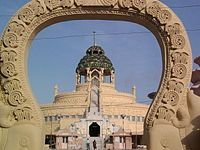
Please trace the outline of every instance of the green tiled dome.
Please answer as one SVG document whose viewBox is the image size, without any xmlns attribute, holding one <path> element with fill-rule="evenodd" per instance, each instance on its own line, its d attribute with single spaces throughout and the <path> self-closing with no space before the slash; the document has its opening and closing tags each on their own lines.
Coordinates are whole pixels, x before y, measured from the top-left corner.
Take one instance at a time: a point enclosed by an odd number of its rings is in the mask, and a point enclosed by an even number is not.
<svg viewBox="0 0 200 150">
<path fill-rule="evenodd" d="M 94 69 L 95 68 L 97 69 L 104 68 L 104 74 L 106 75 L 110 75 L 110 73 L 113 69 L 114 72 L 114 68 L 111 61 L 110 60 L 106 55 L 105 57 L 105 53 L 103 49 L 99 46 L 91 46 L 91 47 L 87 49 L 86 54 L 80 61 L 77 68 L 76 67 L 76 72 L 80 72 L 80 74 L 84 75 L 86 72 L 86 68 L 90 68 Z"/>
</svg>

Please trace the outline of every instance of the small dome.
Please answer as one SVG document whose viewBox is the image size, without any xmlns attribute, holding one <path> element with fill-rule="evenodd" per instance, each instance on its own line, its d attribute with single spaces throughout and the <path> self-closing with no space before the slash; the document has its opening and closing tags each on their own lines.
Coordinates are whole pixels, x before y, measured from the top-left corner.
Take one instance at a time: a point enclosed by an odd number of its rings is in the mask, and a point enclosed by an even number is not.
<svg viewBox="0 0 200 150">
<path fill-rule="evenodd" d="M 76 72 L 79 72 L 81 75 L 85 75 L 86 73 L 86 68 L 94 68 L 92 69 L 96 68 L 97 69 L 104 68 L 104 75 L 110 75 L 110 74 L 113 69 L 114 72 L 114 68 L 111 61 L 110 60 L 106 55 L 105 57 L 105 53 L 103 49 L 99 46 L 92 46 L 87 49 L 86 54 L 80 61 L 77 68 L 76 67 Z"/>
</svg>

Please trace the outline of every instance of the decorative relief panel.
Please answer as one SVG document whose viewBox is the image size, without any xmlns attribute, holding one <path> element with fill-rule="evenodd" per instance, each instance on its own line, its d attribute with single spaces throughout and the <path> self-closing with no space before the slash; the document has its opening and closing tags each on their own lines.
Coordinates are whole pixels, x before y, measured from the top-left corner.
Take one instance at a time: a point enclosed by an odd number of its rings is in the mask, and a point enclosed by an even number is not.
<svg viewBox="0 0 200 150">
<path fill-rule="evenodd" d="M 178 63 L 180 64 L 175 64 L 172 69 L 172 76 L 179 79 L 183 79 L 186 75 L 187 73 L 187 69 L 185 65 L 183 64 L 182 64 Z"/>
<path fill-rule="evenodd" d="M 12 50 L 8 51 L 2 51 L 0 55 L 0 61 L 7 62 L 16 62 L 17 60 L 17 53 Z"/>
<path fill-rule="evenodd" d="M 14 91 L 10 93 L 9 93 L 8 97 L 8 101 L 12 106 L 16 106 L 21 104 L 25 102 L 26 100 L 26 99 L 22 94 L 20 91 Z"/>
<path fill-rule="evenodd" d="M 20 37 L 24 34 L 25 30 L 25 29 L 24 25 L 21 24 L 15 21 L 14 21 L 12 22 L 11 22 L 7 28 L 6 32 L 3 39 L 4 44 L 6 47 L 17 48 L 19 43 L 21 39 Z"/>
<path fill-rule="evenodd" d="M 12 33 L 7 33 L 4 38 L 4 43 L 6 47 L 9 47 L 14 48 L 18 47 L 19 41 L 19 40 L 16 34 Z"/>
<path fill-rule="evenodd" d="M 112 6 L 116 5 L 118 0 L 75 0 L 76 5 L 79 6 Z"/>
<path fill-rule="evenodd" d="M 23 21 L 24 23 L 29 24 L 30 24 L 30 23 L 33 19 L 35 15 L 33 10 L 29 7 L 25 7 L 27 8 L 24 8 L 20 11 L 18 15 L 19 19 Z"/>
<path fill-rule="evenodd" d="M 7 81 L 3 84 L 4 90 L 5 88 L 5 93 L 10 93 L 17 90 L 21 89 L 20 81 L 16 79 L 12 79 L 14 80 Z"/>
<path fill-rule="evenodd" d="M 45 6 L 38 0 L 34 0 L 29 6 L 33 11 L 36 16 L 39 16 L 45 13 Z"/>
<path fill-rule="evenodd" d="M 162 101 L 163 103 L 168 104 L 172 106 L 176 106 L 178 103 L 180 99 L 181 94 L 180 96 L 180 94 L 184 92 L 183 91 L 184 85 L 180 82 L 175 81 L 177 80 L 170 80 L 168 83 L 167 89 L 163 97 Z"/>
<path fill-rule="evenodd" d="M 26 99 L 22 94 L 21 90 L 20 81 L 16 79 L 14 79 L 10 81 L 6 81 L 3 86 L 5 90 L 6 98 L 9 104 L 13 106 L 17 106 L 23 104 L 26 100 Z"/>
<path fill-rule="evenodd" d="M 183 49 L 185 45 L 185 38 L 181 35 L 176 34 L 178 35 L 173 35 L 171 36 L 171 40 L 172 48 L 177 49 Z"/>
<path fill-rule="evenodd" d="M 27 120 L 31 120 L 33 118 L 32 114 L 31 110 L 32 112 L 31 108 L 27 107 L 25 107 L 21 109 L 16 109 L 14 112 L 15 119 L 18 121 Z"/>
<path fill-rule="evenodd" d="M 167 33 L 170 35 L 171 41 L 171 45 L 173 49 L 183 49 L 185 45 L 186 41 L 185 42 L 185 37 L 182 35 L 181 35 L 183 32 L 183 30 L 180 24 L 179 23 L 175 23 L 173 24 L 167 25 L 166 28 Z"/>
<path fill-rule="evenodd" d="M 44 0 L 45 3 L 48 9 L 51 10 L 55 9 L 59 7 L 68 7 L 69 8 L 73 6 L 74 4 L 74 0 Z"/>
<path fill-rule="evenodd" d="M 179 96 L 177 92 L 175 91 L 167 91 L 164 96 L 163 100 L 162 101 L 167 104 L 169 104 L 173 106 L 177 105 L 179 101 Z"/>
<path fill-rule="evenodd" d="M 169 150 L 171 149 L 167 147 L 169 147 L 169 143 L 166 136 L 165 136 L 161 138 L 160 143 L 164 149 L 162 150 Z"/>
<path fill-rule="evenodd" d="M 29 24 L 30 24 L 32 20 L 36 17 L 41 15 L 45 13 L 45 9 L 43 5 L 37 0 L 35 0 L 31 3 L 27 6 L 28 7 L 22 8 L 18 14 L 18 18 L 28 25 Z"/>
<path fill-rule="evenodd" d="M 5 63 L 4 63 L 1 68 L 1 73 L 6 77 L 12 77 L 16 75 L 17 75 L 17 70 L 16 72 L 15 65 L 13 63 L 9 62 Z"/>
<path fill-rule="evenodd" d="M 25 136 L 21 137 L 21 139 L 19 140 L 19 144 L 22 148 L 23 149 L 28 149 L 29 146 L 31 141 L 29 140 L 31 139 Z"/>
<path fill-rule="evenodd" d="M 178 82 L 175 80 L 170 80 L 168 83 L 168 87 L 167 88 L 171 91 L 175 91 L 179 93 L 182 93 L 183 91 L 184 86 L 183 83 L 179 82 Z"/>
<path fill-rule="evenodd" d="M 158 109 L 157 116 L 158 119 L 164 119 L 168 121 L 170 121 L 172 117 L 173 117 L 175 113 L 173 109 L 170 109 L 164 106 L 160 106 Z"/>
<path fill-rule="evenodd" d="M 144 9 L 146 5 L 146 0 L 119 0 L 119 3 L 120 7 L 125 8 L 134 8 L 140 10 Z"/>
<path fill-rule="evenodd" d="M 157 17 L 159 14 L 161 10 L 159 2 L 154 1 L 151 5 L 147 6 L 147 10 L 146 8 L 147 13 L 153 16 L 153 17 Z"/>
<path fill-rule="evenodd" d="M 188 54 L 184 52 L 174 52 L 172 55 L 172 59 L 174 64 L 180 63 L 184 64 L 188 64 Z"/>
<path fill-rule="evenodd" d="M 159 2 L 156 1 L 155 0 L 152 4 L 147 7 L 146 12 L 159 20 L 161 24 L 165 24 L 171 20 L 172 19 L 172 15 L 168 9 L 164 7 L 161 7 Z"/>
<path fill-rule="evenodd" d="M 56 103 L 62 103 L 70 105 L 81 105 L 79 104 L 83 105 L 86 105 L 87 104 L 86 99 L 85 97 L 81 98 L 77 98 L 73 97 L 75 98 L 60 98 L 56 99 Z"/>
<path fill-rule="evenodd" d="M 172 68 L 172 76 L 179 79 L 183 79 L 186 76 L 187 72 L 186 64 L 188 64 L 188 54 L 183 52 L 182 53 L 180 52 L 174 52 L 172 55 L 172 59 L 174 66 Z"/>
<path fill-rule="evenodd" d="M 24 25 L 21 24 L 15 21 L 13 22 L 11 22 L 8 27 L 7 30 L 7 32 L 14 33 L 19 36 L 22 36 L 25 31 L 25 29 Z"/>
<path fill-rule="evenodd" d="M 161 9 L 160 13 L 158 14 L 157 18 L 160 22 L 161 24 L 165 24 L 171 20 L 172 18 L 172 16 L 170 12 L 168 11 L 170 10 L 165 9 Z"/>
<path fill-rule="evenodd" d="M 179 34 L 184 30 L 182 28 L 181 30 L 181 25 L 178 23 L 173 23 L 175 24 L 170 25 L 172 24 L 166 26 L 166 30 L 167 32 L 170 36 L 174 35 Z"/>
</svg>

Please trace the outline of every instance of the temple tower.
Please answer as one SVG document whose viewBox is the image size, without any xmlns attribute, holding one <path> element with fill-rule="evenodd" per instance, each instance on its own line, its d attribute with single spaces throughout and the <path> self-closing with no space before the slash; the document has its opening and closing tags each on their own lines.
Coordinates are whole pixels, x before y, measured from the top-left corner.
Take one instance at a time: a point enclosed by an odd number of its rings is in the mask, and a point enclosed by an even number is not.
<svg viewBox="0 0 200 150">
<path fill-rule="evenodd" d="M 115 71 L 113 66 L 111 62 L 107 56 L 105 56 L 105 52 L 104 51 L 100 46 L 96 46 L 96 44 L 94 44 L 94 45 L 88 48 L 86 52 L 86 54 L 80 61 L 77 68 L 76 69 L 76 86 L 80 86 L 82 84 L 87 84 L 88 88 L 87 87 L 88 95 L 87 99 L 90 103 L 90 105 L 86 113 L 88 117 L 91 116 L 100 116 L 102 115 L 101 92 L 101 87 L 102 83 L 114 84 L 115 78 Z"/>
</svg>

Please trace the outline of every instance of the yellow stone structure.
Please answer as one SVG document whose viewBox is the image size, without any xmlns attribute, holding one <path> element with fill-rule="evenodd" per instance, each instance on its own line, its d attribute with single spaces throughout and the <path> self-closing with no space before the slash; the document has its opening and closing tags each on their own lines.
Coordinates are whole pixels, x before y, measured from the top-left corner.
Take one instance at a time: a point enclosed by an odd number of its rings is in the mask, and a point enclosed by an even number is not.
<svg viewBox="0 0 200 150">
<path fill-rule="evenodd" d="M 45 123 L 46 144 L 54 144 L 59 149 L 64 148 L 63 138 L 67 138 L 67 144 L 68 148 L 71 146 L 68 140 L 73 134 L 79 137 L 82 141 L 81 145 L 84 145 L 84 142 L 87 138 L 99 141 L 104 142 L 107 137 L 116 135 L 121 130 L 123 135 L 118 136 L 122 138 L 128 133 L 130 137 L 137 135 L 139 145 L 141 142 L 141 135 L 143 135 L 143 131 L 144 119 L 148 109 L 149 105 L 137 103 L 136 100 L 136 88 L 134 85 L 130 93 L 125 93 L 117 91 L 115 87 L 115 70 L 111 62 L 105 54 L 104 50 L 99 46 L 93 45 L 87 49 L 86 54 L 80 61 L 76 70 L 76 87 L 75 91 L 67 93 L 58 93 L 58 86 L 55 86 L 55 98 L 52 104 L 41 105 L 41 109 L 44 115 Z M 124 148 L 123 141 L 119 141 L 117 149 Z M 98 130 L 92 129 L 92 124 L 96 124 L 99 128 Z M 48 143 L 48 138 L 50 141 L 53 135 L 55 137 L 54 142 Z M 131 147 L 136 143 L 131 141 Z M 72 131 L 72 126 L 75 129 Z"/>
<path fill-rule="evenodd" d="M 0 145 L 2 150 L 19 150 L 23 149 L 32 150 L 36 150 L 43 149 L 44 141 L 43 143 L 44 135 L 43 129 L 44 124 L 43 119 L 44 118 L 39 105 L 33 95 L 30 87 L 27 72 L 28 50 L 32 40 L 42 29 L 53 24 L 64 21 L 97 19 L 104 20 L 116 20 L 133 22 L 143 26 L 150 30 L 157 40 L 160 46 L 162 57 L 163 69 L 159 87 L 147 113 L 144 123 L 144 127 L 146 142 L 149 150 L 159 150 L 163 149 L 176 150 L 181 150 L 188 149 L 195 150 L 200 147 L 199 138 L 199 127 L 200 121 L 199 116 L 200 112 L 199 96 L 195 95 L 191 90 L 188 90 L 191 78 L 192 70 L 192 56 L 190 43 L 187 33 L 183 24 L 175 13 L 167 6 L 158 0 L 31 0 L 16 12 L 10 20 L 1 37 L 0 44 L 0 109 Z M 101 87 L 99 92 L 103 92 Z"/>
</svg>

